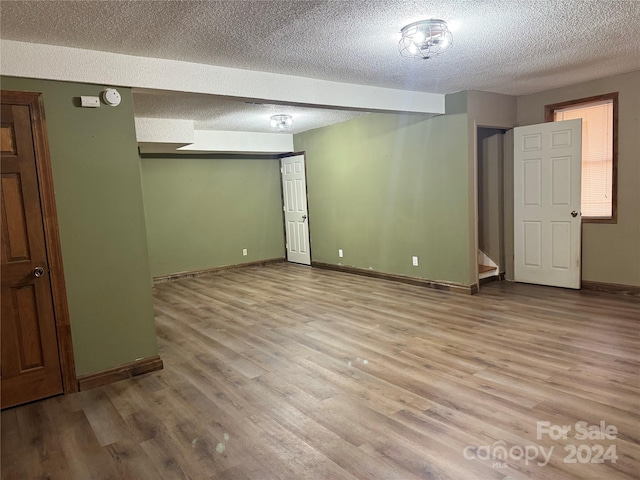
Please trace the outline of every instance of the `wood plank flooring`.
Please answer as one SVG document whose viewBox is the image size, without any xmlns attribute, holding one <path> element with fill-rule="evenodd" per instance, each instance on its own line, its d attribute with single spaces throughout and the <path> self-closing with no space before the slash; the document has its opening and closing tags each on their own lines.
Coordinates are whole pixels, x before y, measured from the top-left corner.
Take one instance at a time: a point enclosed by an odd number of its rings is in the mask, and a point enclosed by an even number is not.
<svg viewBox="0 0 640 480">
<path fill-rule="evenodd" d="M 489 283 L 474 297 L 336 272 L 286 264 L 244 268 L 155 286 L 154 298 L 159 348 L 165 370 L 72 395 L 57 397 L 2 412 L 2 479 L 435 479 L 477 480 L 539 479 L 635 479 L 640 473 L 640 303 L 637 298 L 506 283 Z M 577 440 L 576 421 L 599 425 L 601 421 L 616 428 L 615 438 Z M 546 432 L 537 439 L 537 422 L 572 427 L 565 438 L 553 438 Z"/>
</svg>

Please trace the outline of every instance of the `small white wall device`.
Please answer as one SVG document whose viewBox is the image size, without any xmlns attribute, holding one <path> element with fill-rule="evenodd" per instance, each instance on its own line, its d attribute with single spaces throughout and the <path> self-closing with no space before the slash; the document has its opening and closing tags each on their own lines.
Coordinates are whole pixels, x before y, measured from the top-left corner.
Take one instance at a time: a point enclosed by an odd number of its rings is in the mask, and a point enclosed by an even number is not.
<svg viewBox="0 0 640 480">
<path fill-rule="evenodd" d="M 81 106 L 87 108 L 96 108 L 100 107 L 100 101 L 99 97 L 95 96 L 82 96 L 80 97 L 81 101 Z"/>
<path fill-rule="evenodd" d="M 118 106 L 121 102 L 121 95 L 116 89 L 112 88 L 108 88 L 102 92 L 103 99 L 104 103 L 110 106 Z"/>
</svg>

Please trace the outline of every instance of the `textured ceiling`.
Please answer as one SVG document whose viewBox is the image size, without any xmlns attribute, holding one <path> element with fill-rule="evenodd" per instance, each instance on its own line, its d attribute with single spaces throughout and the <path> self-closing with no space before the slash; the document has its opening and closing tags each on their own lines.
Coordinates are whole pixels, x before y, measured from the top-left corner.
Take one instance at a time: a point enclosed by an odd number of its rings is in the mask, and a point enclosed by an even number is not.
<svg viewBox="0 0 640 480">
<path fill-rule="evenodd" d="M 331 109 L 307 108 L 303 107 L 234 101 L 214 96 L 174 92 L 147 93 L 134 90 L 134 107 L 136 117 L 182 119 L 194 120 L 195 130 L 220 130 L 262 132 L 271 132 L 270 117 L 277 114 L 290 114 L 294 120 L 294 127 L 287 133 L 297 133 L 345 121 L 366 113 Z"/>
<path fill-rule="evenodd" d="M 270 1 L 266 0 L 200 1 L 35 1 L 17 2 L 2 0 L 0 36 L 4 39 L 50 44 L 302 76 L 344 82 L 437 93 L 447 93 L 469 89 L 520 95 L 632 71 L 640 70 L 640 1 L 530 0 L 442 0 L 438 2 L 395 0 Z M 453 47 L 443 56 L 425 61 L 406 60 L 399 56 L 397 45 L 400 29 L 409 22 L 430 17 L 443 18 L 454 27 Z M 198 122 L 218 128 L 193 102 L 192 106 Z M 136 101 L 136 110 L 154 113 L 149 99 L 143 97 Z M 229 104 L 221 104 L 218 109 L 233 122 Z M 168 104 L 155 106 L 155 112 L 172 110 Z"/>
</svg>

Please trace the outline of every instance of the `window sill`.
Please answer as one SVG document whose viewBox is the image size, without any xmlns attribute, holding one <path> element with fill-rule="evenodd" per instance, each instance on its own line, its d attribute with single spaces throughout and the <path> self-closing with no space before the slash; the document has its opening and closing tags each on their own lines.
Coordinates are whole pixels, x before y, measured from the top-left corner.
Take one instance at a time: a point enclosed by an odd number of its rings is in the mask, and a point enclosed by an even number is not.
<svg viewBox="0 0 640 480">
<path fill-rule="evenodd" d="M 587 223 L 600 224 L 617 224 L 617 218 L 615 217 L 582 217 L 582 222 L 583 224 Z"/>
</svg>

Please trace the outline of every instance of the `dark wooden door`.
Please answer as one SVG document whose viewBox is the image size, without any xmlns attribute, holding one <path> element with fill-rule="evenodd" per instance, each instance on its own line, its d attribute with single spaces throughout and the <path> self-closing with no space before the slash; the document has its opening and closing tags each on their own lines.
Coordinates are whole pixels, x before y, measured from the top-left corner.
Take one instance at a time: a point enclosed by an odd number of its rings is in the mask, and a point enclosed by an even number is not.
<svg viewBox="0 0 640 480">
<path fill-rule="evenodd" d="M 63 387 L 51 284 L 36 160 L 36 149 L 31 114 L 29 105 L 3 104 L 1 114 L 1 233 L 2 237 L 1 258 L 1 404 L 4 408 L 58 394 L 63 392 Z"/>
</svg>

